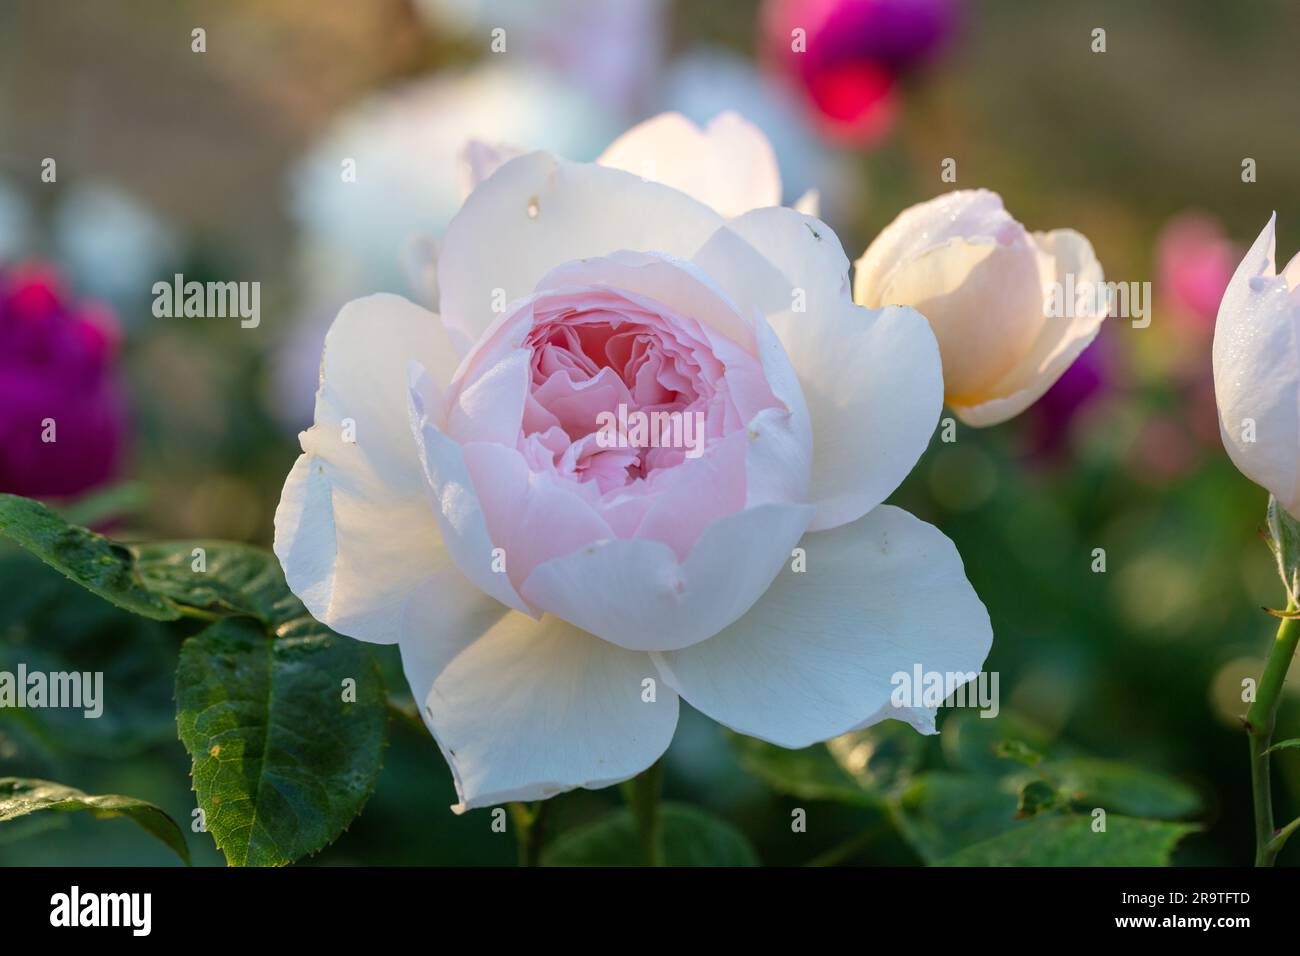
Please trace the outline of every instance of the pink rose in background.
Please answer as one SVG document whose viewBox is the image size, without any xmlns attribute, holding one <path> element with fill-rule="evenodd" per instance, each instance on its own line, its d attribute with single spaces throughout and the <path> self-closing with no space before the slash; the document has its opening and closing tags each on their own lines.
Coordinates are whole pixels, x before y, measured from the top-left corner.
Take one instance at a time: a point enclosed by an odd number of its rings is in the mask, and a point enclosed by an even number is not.
<svg viewBox="0 0 1300 956">
<path fill-rule="evenodd" d="M 1204 212 L 1188 211 L 1171 218 L 1162 229 L 1155 244 L 1156 294 L 1171 320 L 1172 340 L 1165 351 L 1169 367 L 1166 375 L 1179 394 L 1179 406 L 1184 410 L 1180 421 L 1171 419 L 1151 424 L 1160 441 L 1149 442 L 1144 456 L 1161 460 L 1141 462 L 1138 466 L 1167 481 L 1187 473 L 1207 454 L 1216 454 L 1221 446 L 1212 368 L 1205 360 L 1206 340 L 1212 336 L 1222 299 L 1246 248 L 1230 239 L 1219 219 Z"/>
<path fill-rule="evenodd" d="M 28 265 L 0 272 L 0 491 L 38 497 L 64 497 L 78 494 L 110 479 L 118 467 L 124 442 L 125 406 L 112 370 L 118 343 L 117 323 L 107 308 L 96 303 L 74 301 L 62 287 L 54 270 L 44 265 Z"/>
<path fill-rule="evenodd" d="M 795 82 L 813 107 L 825 136 L 835 141 L 866 147 L 879 141 L 893 127 L 899 108 L 897 80 L 934 59 L 954 32 L 957 17 L 955 0 L 767 0 L 762 10 L 762 46 L 769 62 Z"/>
<path fill-rule="evenodd" d="M 1229 239 L 1220 222 L 1208 214 L 1188 212 L 1174 217 L 1162 229 L 1156 244 L 1157 289 L 1173 307 L 1170 312 L 1179 319 L 1184 327 L 1198 329 L 1207 333 L 1212 329 L 1222 296 L 1244 252 L 1243 248 Z"/>
</svg>

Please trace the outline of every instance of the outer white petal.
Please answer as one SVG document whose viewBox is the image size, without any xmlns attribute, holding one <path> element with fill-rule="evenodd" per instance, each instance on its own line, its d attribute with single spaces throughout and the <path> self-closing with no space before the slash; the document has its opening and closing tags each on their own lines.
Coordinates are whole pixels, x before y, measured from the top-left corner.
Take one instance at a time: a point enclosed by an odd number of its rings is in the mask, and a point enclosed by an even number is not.
<svg viewBox="0 0 1300 956">
<path fill-rule="evenodd" d="M 314 426 L 301 435 L 303 452 L 287 478 L 275 518 L 275 551 L 291 587 L 317 619 L 350 636 L 384 644 L 398 640 L 401 604 L 421 582 L 442 549 L 435 517 L 428 501 L 416 446 L 406 422 L 406 363 L 416 357 L 444 375 L 455 360 L 436 316 L 394 295 L 377 295 L 348 304 L 340 313 L 326 339 Z"/>
<path fill-rule="evenodd" d="M 473 603 L 450 593 L 455 580 L 434 581 L 411 605 L 406 626 L 412 638 L 401 643 L 403 667 L 419 707 L 453 772 L 459 800 L 456 812 L 509 801 L 542 799 L 579 787 L 598 789 L 634 776 L 652 764 L 667 749 L 677 724 L 678 697 L 669 687 L 658 686 L 654 701 L 643 700 L 644 681 L 658 677 L 648 655 L 618 648 L 550 616 L 538 622 L 485 598 Z"/>
<path fill-rule="evenodd" d="M 623 170 L 649 180 L 669 185 L 714 208 L 720 215 L 730 218 L 755 208 L 781 205 L 782 187 L 775 152 L 761 129 L 729 110 L 715 116 L 703 130 L 677 112 L 663 113 L 634 127 L 615 140 L 596 161 L 602 165 Z"/>
<path fill-rule="evenodd" d="M 925 319 L 914 310 L 900 305 L 871 310 L 845 303 L 813 324 L 805 316 L 788 314 L 773 318 L 773 326 L 782 338 L 802 381 L 813 429 L 813 468 L 809 496 L 818 509 L 809 530 L 818 531 L 854 521 L 885 500 L 911 471 L 929 443 L 943 406 L 943 385 L 938 345 Z"/>
<path fill-rule="evenodd" d="M 697 254 L 694 260 L 746 307 L 766 315 L 799 379 L 813 430 L 813 469 L 809 498 L 819 507 L 810 530 L 830 528 L 857 519 L 886 498 L 908 474 L 928 444 L 943 405 L 943 382 L 938 344 L 926 320 L 909 307 L 866 309 L 853 305 L 848 280 L 848 261 L 833 230 L 817 219 L 783 208 L 756 210 L 725 225 Z"/>
<path fill-rule="evenodd" d="M 968 675 L 980 671 L 992 643 L 988 613 L 970 585 L 954 545 L 935 528 L 898 509 L 884 505 L 852 525 L 809 536 L 800 544 L 807 551 L 808 571 L 796 574 L 787 567 L 752 611 L 717 636 L 687 649 L 651 654 L 667 683 L 695 707 L 734 730 L 790 748 L 803 747 L 889 717 L 907 720 L 921 730 L 934 727 L 929 709 L 897 709 L 891 706 L 894 674 L 921 670 Z"/>
<path fill-rule="evenodd" d="M 723 221 L 713 210 L 675 189 L 607 167 L 569 163 L 544 153 L 533 153 L 508 161 L 472 193 L 448 228 L 437 263 L 442 315 L 456 345 L 464 352 L 500 317 L 493 306 L 529 295 L 543 275 L 562 263 L 586 257 L 603 256 L 619 250 L 651 250 L 689 259 Z"/>
<path fill-rule="evenodd" d="M 1077 296 L 1073 317 L 1048 317 L 1029 351 L 987 392 L 994 397 L 976 404 L 963 404 L 950 400 L 950 407 L 964 423 L 976 427 L 993 425 L 1006 421 L 1028 408 L 1052 386 L 1096 337 L 1109 309 L 1102 269 L 1088 240 L 1075 230 L 1063 229 L 1045 233 L 1034 233 L 1032 239 L 1050 265 L 1045 281 L 1060 283 L 1064 289 L 1068 275 L 1072 275 Z"/>
<path fill-rule="evenodd" d="M 531 603 L 621 647 L 637 650 L 681 648 L 711 637 L 749 610 L 787 562 L 813 512 L 809 505 L 767 504 L 717 519 L 704 530 L 687 559 L 680 563 L 670 547 L 662 542 L 643 539 L 615 539 L 603 541 L 539 565 L 525 581 L 522 592 Z"/>
<path fill-rule="evenodd" d="M 810 323 L 836 303 L 854 301 L 848 276 L 849 262 L 835 233 L 823 221 L 787 208 L 766 208 L 753 211 L 725 223 L 693 257 L 693 261 L 719 284 L 747 315 L 758 312 L 769 317 L 798 309 Z"/>
<path fill-rule="evenodd" d="M 1223 444 L 1241 473 L 1271 492 L 1290 514 L 1300 513 L 1300 345 L 1296 330 L 1300 320 L 1300 297 L 1287 281 L 1291 271 L 1300 272 L 1294 259 L 1286 274 L 1277 276 L 1275 261 L 1275 214 L 1246 254 L 1225 291 L 1217 317 L 1213 346 L 1213 371 Z"/>
</svg>

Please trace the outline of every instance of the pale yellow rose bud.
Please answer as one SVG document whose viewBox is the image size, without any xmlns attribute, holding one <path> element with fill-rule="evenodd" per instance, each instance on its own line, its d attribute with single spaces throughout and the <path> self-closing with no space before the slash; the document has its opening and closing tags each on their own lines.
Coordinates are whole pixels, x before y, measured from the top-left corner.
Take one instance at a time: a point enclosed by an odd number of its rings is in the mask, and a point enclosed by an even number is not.
<svg viewBox="0 0 1300 956">
<path fill-rule="evenodd" d="M 889 304 L 909 305 L 926 315 L 940 345 L 946 402 L 963 421 L 978 426 L 1000 423 L 1024 410 L 1046 391 L 1094 338 L 1108 309 L 1101 269 L 1086 238 L 1070 230 L 1031 234 L 1003 208 L 1000 196 L 987 190 L 955 191 L 907 209 L 877 237 L 856 264 L 854 298 L 858 304 L 874 308 Z"/>
</svg>

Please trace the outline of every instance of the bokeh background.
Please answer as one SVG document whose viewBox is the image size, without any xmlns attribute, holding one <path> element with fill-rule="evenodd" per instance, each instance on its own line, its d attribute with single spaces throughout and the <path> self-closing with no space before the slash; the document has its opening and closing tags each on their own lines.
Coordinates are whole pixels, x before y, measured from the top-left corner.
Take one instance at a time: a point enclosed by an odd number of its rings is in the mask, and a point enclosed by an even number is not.
<svg viewBox="0 0 1300 956">
<path fill-rule="evenodd" d="M 853 259 L 902 208 L 954 187 L 939 180 L 943 159 L 956 159 L 957 187 L 992 187 L 1031 230 L 1071 226 L 1091 238 L 1109 279 L 1153 283 L 1151 326 L 1113 319 L 1069 375 L 1030 411 L 1006 425 L 935 441 L 894 500 L 952 536 L 993 619 L 1003 709 L 1045 740 L 1174 775 L 1201 794 L 1203 831 L 1179 847 L 1177 864 L 1248 864 L 1254 851 L 1240 681 L 1258 673 L 1276 621 L 1260 610 L 1286 602 L 1259 530 L 1267 495 L 1236 472 L 1220 446 L 1210 375 L 1210 343 L 1218 297 L 1239 257 L 1276 208 L 1281 261 L 1300 248 L 1300 8 L 1288 0 L 1057 3 L 913 0 L 894 21 L 839 24 L 835 38 L 850 54 L 821 71 L 782 56 L 778 4 L 676 0 L 222 0 L 3 0 L 0 18 L 0 316 L 33 298 L 99 331 L 91 363 L 50 372 L 59 390 L 97 381 L 89 402 L 117 410 L 92 428 L 114 447 L 46 490 L 72 515 L 125 538 L 218 537 L 269 545 L 273 509 L 309 415 L 324 327 L 345 300 L 384 289 L 427 301 L 431 291 L 418 263 L 460 203 L 459 147 L 471 136 L 592 159 L 627 125 L 669 108 L 701 121 L 734 108 L 761 126 L 775 144 L 789 200 L 818 187 L 822 213 Z M 109 710 L 101 721 L 40 722 L 0 711 L 0 773 L 48 777 L 91 791 L 140 795 L 189 822 L 188 758 L 175 738 L 171 682 L 177 644 L 172 633 L 101 607 L 49 572 L 6 553 L 0 578 L 0 647 L 9 655 L 107 671 Z M 747 833 L 767 863 L 804 863 L 853 839 L 833 860 L 869 864 L 917 863 L 915 852 L 873 809 L 818 804 L 809 834 L 790 833 L 791 799 L 744 770 L 726 733 L 687 707 L 666 765 L 667 795 L 709 807 Z M 479 813 L 453 817 L 451 781 L 427 733 L 395 723 L 378 791 L 348 832 L 311 864 L 512 863 L 516 848 Z M 0 827 L 0 863 L 174 863 L 167 850 L 128 825 L 50 815 Z M 260 281 L 261 326 L 244 330 L 235 319 L 153 317 L 151 286 L 178 271 L 188 280 Z M 617 802 L 615 791 L 559 797 L 551 825 L 562 830 Z M 1274 762 L 1280 821 L 1300 813 L 1300 759 L 1284 753 Z M 1277 734 L 1300 733 L 1300 680 L 1292 679 Z M 0 421 L 25 398 L 0 356 Z M 221 862 L 208 837 L 190 835 L 196 862 Z M 393 687 L 405 691 L 395 656 L 378 647 Z M 944 758 L 947 734 L 925 742 L 927 762 Z M 356 158 L 358 182 L 341 182 L 341 159 Z M 505 28 L 506 52 L 491 53 L 491 30 Z M 1256 160 L 1257 182 L 1242 182 L 1243 159 Z M 42 181 L 44 158 L 57 160 L 57 181 Z M 1106 29 L 1106 52 L 1092 52 L 1096 27 Z M 193 52 L 192 30 L 202 27 L 207 51 Z"/>
</svg>

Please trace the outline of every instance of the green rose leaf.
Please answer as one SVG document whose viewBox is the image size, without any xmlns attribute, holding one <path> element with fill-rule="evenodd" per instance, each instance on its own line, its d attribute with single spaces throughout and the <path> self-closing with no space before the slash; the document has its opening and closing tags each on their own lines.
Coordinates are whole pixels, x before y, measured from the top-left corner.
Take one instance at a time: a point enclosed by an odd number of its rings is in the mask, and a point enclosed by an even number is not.
<svg viewBox="0 0 1300 956">
<path fill-rule="evenodd" d="M 188 864 L 190 857 L 183 833 L 173 819 L 158 807 L 143 800 L 119 795 L 88 795 L 78 789 L 45 780 L 10 777 L 2 777 L 0 781 L 0 824 L 41 811 L 86 811 L 98 818 L 124 817 L 133 821 L 168 846 Z"/>
<path fill-rule="evenodd" d="M 1037 750 L 1020 740 L 1011 739 L 1000 742 L 994 749 L 994 753 L 999 757 L 1015 761 L 1029 767 L 1036 767 L 1043 761 L 1043 755 Z"/>
<path fill-rule="evenodd" d="M 1042 780 L 1031 780 L 1020 790 L 1017 806 L 1016 818 L 1025 819 L 1034 817 L 1055 805 L 1059 798 L 1058 791 L 1049 784 Z"/>
<path fill-rule="evenodd" d="M 924 752 L 924 738 L 907 725 L 896 721 L 885 721 L 869 728 L 844 734 L 824 744 L 792 750 L 740 735 L 732 735 L 741 767 L 761 779 L 777 792 L 807 800 L 824 800 L 868 807 L 879 807 L 906 784 L 919 766 Z"/>
<path fill-rule="evenodd" d="M 744 835 L 724 821 L 688 805 L 665 803 L 659 809 L 660 860 L 664 866 L 748 867 L 759 865 L 756 854 Z M 626 807 L 595 822 L 564 833 L 542 853 L 542 864 L 548 866 L 636 866 L 642 862 L 641 847 L 636 820 Z"/>
<path fill-rule="evenodd" d="M 958 711 L 951 714 L 944 723 L 940 741 L 944 753 L 952 767 L 996 775 L 1018 772 L 1048 750 L 1049 741 L 1046 735 L 1031 722 L 1017 714 L 1005 711 L 993 719 L 969 712 Z"/>
<path fill-rule="evenodd" d="M 776 792 L 807 800 L 822 800 L 866 806 L 875 806 L 880 801 L 861 788 L 851 775 L 842 768 L 824 744 L 793 750 L 784 748 L 753 738 L 736 734 L 732 736 L 741 768 L 760 779 Z"/>
<path fill-rule="evenodd" d="M 1115 815 L 1107 816 L 1105 831 L 1094 832 L 1092 815 L 1044 814 L 1019 827 L 970 846 L 940 861 L 944 866 L 1166 866 L 1177 842 L 1200 828 L 1191 824 L 1129 818 Z"/>
<path fill-rule="evenodd" d="M 181 740 L 193 759 L 193 785 L 207 828 L 231 865 L 280 866 L 321 849 L 341 834 L 363 807 L 374 788 L 380 770 L 386 719 L 386 695 L 375 660 L 355 641 L 339 636 L 307 617 L 281 626 L 273 635 L 253 620 L 233 618 L 215 623 L 183 644 L 176 679 L 177 721 Z"/>
<path fill-rule="evenodd" d="M 377 781 L 386 728 L 386 694 L 375 661 L 359 644 L 336 634 L 314 620 L 288 588 L 275 556 L 256 547 L 226 542 L 170 542 L 126 547 L 68 523 L 38 501 L 0 494 L 0 531 L 83 587 L 118 606 L 156 620 L 172 620 L 184 615 L 215 618 L 217 622 L 182 645 L 175 683 L 176 717 L 181 739 L 193 759 L 194 788 L 209 831 L 232 865 L 282 865 L 318 850 L 337 837 L 364 806 Z"/>
<path fill-rule="evenodd" d="M 934 863 L 992 836 L 1026 825 L 1026 821 L 1017 817 L 1021 788 L 1025 782 L 1024 777 L 1009 776 L 1000 778 L 979 774 L 944 771 L 929 771 L 915 778 L 899 798 L 899 822 L 903 835 L 927 863 Z"/>
<path fill-rule="evenodd" d="M 1088 811 L 1095 807 L 1126 816 L 1173 820 L 1183 819 L 1196 815 L 1202 808 L 1201 798 L 1195 789 L 1173 778 L 1151 771 L 1117 762 L 1088 757 L 1072 757 L 1048 762 L 1041 768 L 1044 776 L 1051 780 L 1068 800 L 1081 810 Z"/>
<path fill-rule="evenodd" d="M 263 549 L 232 542 L 210 541 L 172 541 L 137 545 L 131 547 L 139 577 L 150 590 L 177 604 L 221 615 L 247 615 L 274 626 L 304 616 L 308 612 L 288 588 L 277 560 Z"/>
<path fill-rule="evenodd" d="M 64 575 L 109 602 L 134 613 L 156 620 L 174 620 L 180 616 L 176 608 L 162 596 L 151 592 L 138 575 L 129 549 L 89 530 L 70 524 L 40 502 L 9 494 L 0 494 L 0 534 L 27 550 Z"/>
<path fill-rule="evenodd" d="M 174 679 L 177 644 L 167 625 L 121 610 L 62 576 L 48 572 L 36 557 L 18 548 L 3 547 L 0 553 L 0 619 L 0 670 L 16 676 L 25 667 L 27 672 L 79 674 L 88 707 L 93 691 L 98 717 L 86 720 L 83 708 L 0 707 L 0 732 L 25 744 L 13 755 L 32 759 L 13 774 L 61 777 L 55 755 L 78 754 L 118 760 L 175 739 Z M 10 756 L 0 742 L 0 760 Z"/>
<path fill-rule="evenodd" d="M 1266 752 L 1271 753 L 1278 750 L 1300 748 L 1300 738 L 1293 738 L 1272 745 Z"/>
</svg>

